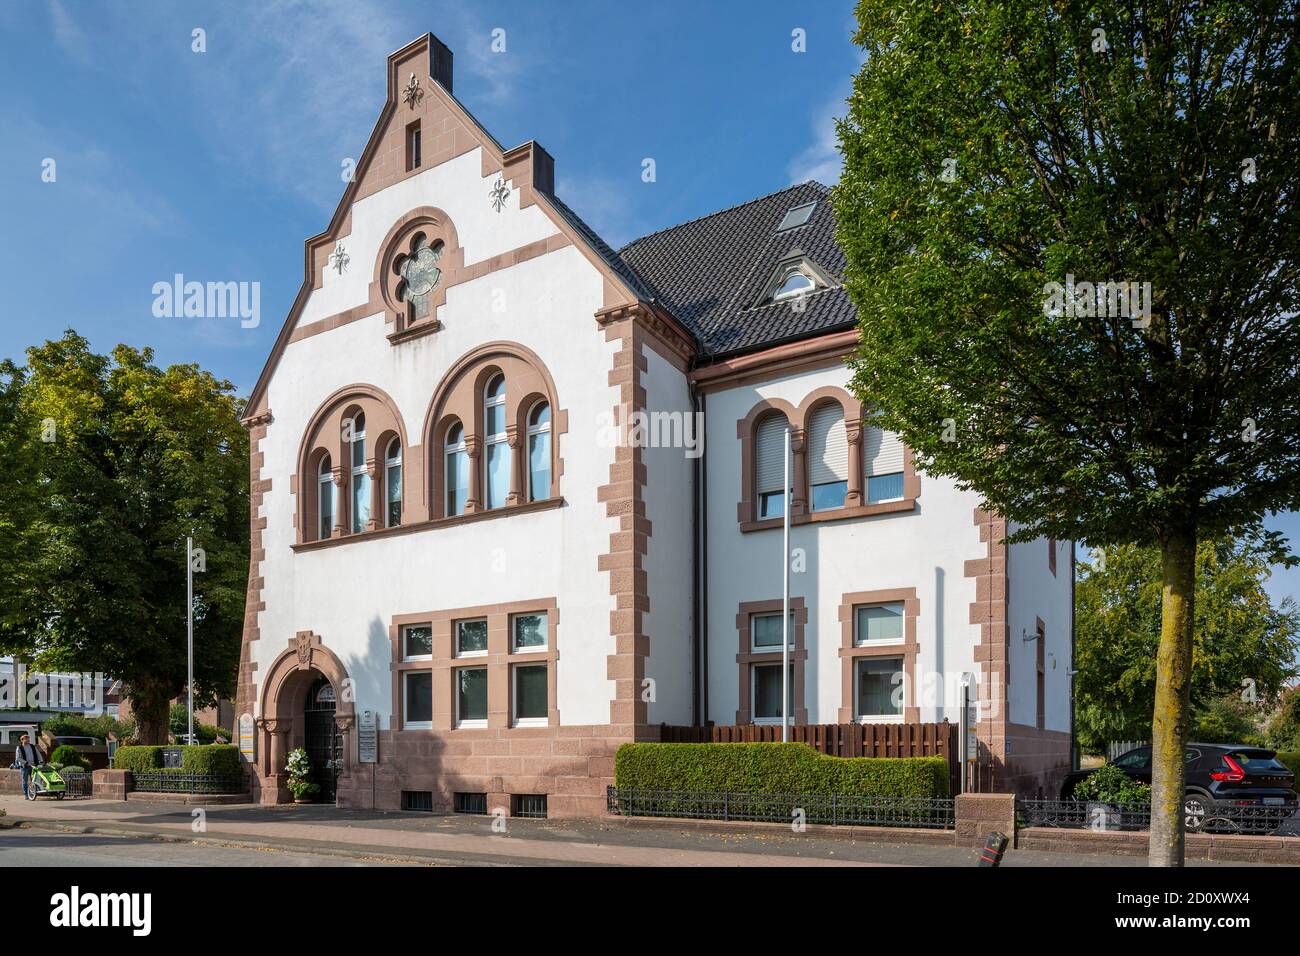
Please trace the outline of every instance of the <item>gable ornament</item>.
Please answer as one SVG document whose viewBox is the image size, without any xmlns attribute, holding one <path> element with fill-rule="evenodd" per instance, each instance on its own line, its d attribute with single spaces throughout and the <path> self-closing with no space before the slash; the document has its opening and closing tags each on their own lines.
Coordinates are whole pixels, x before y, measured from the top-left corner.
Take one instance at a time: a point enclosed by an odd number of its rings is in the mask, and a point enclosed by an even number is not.
<svg viewBox="0 0 1300 956">
<path fill-rule="evenodd" d="M 403 90 L 403 98 L 409 108 L 413 108 L 419 103 L 425 93 L 421 88 L 416 74 L 412 72 L 406 86 Z"/>
</svg>

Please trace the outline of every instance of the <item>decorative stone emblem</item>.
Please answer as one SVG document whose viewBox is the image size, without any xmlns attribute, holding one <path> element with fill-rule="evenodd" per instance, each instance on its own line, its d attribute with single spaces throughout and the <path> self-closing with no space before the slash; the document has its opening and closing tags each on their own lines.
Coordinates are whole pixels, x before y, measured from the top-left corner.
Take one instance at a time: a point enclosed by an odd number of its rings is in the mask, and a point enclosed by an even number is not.
<svg viewBox="0 0 1300 956">
<path fill-rule="evenodd" d="M 334 267 L 340 275 L 344 272 L 350 262 L 350 258 L 346 252 L 342 242 L 338 241 L 333 251 L 328 258 L 330 265 Z"/>
<path fill-rule="evenodd" d="M 416 74 L 412 73 L 406 86 L 403 90 L 403 98 L 409 108 L 413 108 L 419 103 L 425 93 L 421 88 Z"/>
<path fill-rule="evenodd" d="M 413 254 L 404 258 L 400 263 L 399 272 L 405 281 L 403 296 L 405 301 L 413 303 L 416 319 L 426 317 L 429 311 L 428 302 L 429 296 L 438 285 L 441 277 L 441 271 L 438 265 L 443 249 L 441 242 L 431 248 L 422 239 Z"/>
<path fill-rule="evenodd" d="M 508 200 L 510 194 L 509 189 L 505 187 L 503 179 L 499 178 L 490 192 L 490 197 L 495 210 L 499 213 L 503 208 Z"/>
<path fill-rule="evenodd" d="M 299 633 L 295 636 L 295 640 L 298 660 L 300 665 L 306 666 L 311 663 L 312 654 L 311 633 L 305 631 Z"/>
</svg>

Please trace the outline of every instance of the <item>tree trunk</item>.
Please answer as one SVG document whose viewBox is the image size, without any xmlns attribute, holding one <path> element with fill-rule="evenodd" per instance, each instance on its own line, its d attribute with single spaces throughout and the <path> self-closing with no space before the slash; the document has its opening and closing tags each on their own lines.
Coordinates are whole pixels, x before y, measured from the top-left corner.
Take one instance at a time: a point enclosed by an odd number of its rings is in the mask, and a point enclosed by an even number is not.
<svg viewBox="0 0 1300 956">
<path fill-rule="evenodd" d="M 162 689 L 138 683 L 127 684 L 127 694 L 136 723 L 135 736 L 136 742 L 142 745 L 164 745 L 168 743 L 170 698 Z"/>
<path fill-rule="evenodd" d="M 1194 529 L 1172 533 L 1161 542 L 1163 579 L 1161 635 L 1157 658 L 1157 676 L 1152 731 L 1152 792 L 1149 865 L 1180 867 L 1184 864 L 1184 837 L 1185 751 L 1190 720 L 1190 694 L 1195 586 L 1196 533 Z"/>
</svg>

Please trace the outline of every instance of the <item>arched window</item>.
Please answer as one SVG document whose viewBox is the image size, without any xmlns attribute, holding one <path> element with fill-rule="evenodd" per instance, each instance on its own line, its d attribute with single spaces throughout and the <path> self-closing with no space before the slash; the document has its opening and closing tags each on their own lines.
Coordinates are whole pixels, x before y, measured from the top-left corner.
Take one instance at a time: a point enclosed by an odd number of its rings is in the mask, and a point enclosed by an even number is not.
<svg viewBox="0 0 1300 956">
<path fill-rule="evenodd" d="M 759 424 L 755 438 L 755 492 L 759 519 L 781 517 L 784 513 L 783 481 L 785 469 L 785 456 L 787 421 L 783 415 L 769 415 Z"/>
<path fill-rule="evenodd" d="M 808 478 L 812 511 L 842 508 L 845 504 L 849 471 L 847 438 L 842 410 L 838 404 L 825 404 L 814 410 L 808 429 Z"/>
<path fill-rule="evenodd" d="M 389 443 L 385 456 L 385 474 L 386 526 L 393 527 L 401 525 L 402 499 L 402 451 L 400 439 L 394 436 Z"/>
<path fill-rule="evenodd" d="M 370 479 L 366 464 L 365 413 L 358 412 L 351 422 L 350 456 L 351 460 L 350 478 L 351 496 L 351 529 L 353 533 L 363 533 L 370 518 L 371 504 Z"/>
<path fill-rule="evenodd" d="M 402 278 L 397 291 L 398 299 L 406 304 L 408 325 L 428 318 L 430 314 L 430 297 L 439 284 L 442 273 L 438 264 L 443 254 L 443 243 L 439 241 L 431 244 L 424 234 L 420 233 L 415 236 L 409 255 L 400 256 L 394 263 L 394 268 Z"/>
<path fill-rule="evenodd" d="M 484 494 L 485 508 L 490 509 L 504 507 L 510 487 L 511 458 L 506 429 L 506 383 L 503 375 L 497 375 L 488 383 L 484 396 L 484 434 L 483 439 L 485 451 Z"/>
<path fill-rule="evenodd" d="M 464 513 L 468 496 L 469 478 L 469 465 L 464 430 L 460 424 L 454 424 L 448 429 L 445 447 L 445 465 L 446 511 L 447 517 Z"/>
<path fill-rule="evenodd" d="M 331 537 L 334 523 L 334 504 L 335 488 L 333 478 L 331 460 L 329 455 L 325 455 L 321 458 L 318 474 L 318 520 L 319 538 L 323 540 Z"/>
<path fill-rule="evenodd" d="M 540 402 L 533 407 L 529 416 L 527 429 L 529 474 L 529 501 L 540 501 L 550 498 L 551 480 L 551 416 L 549 403 Z"/>
<path fill-rule="evenodd" d="M 903 443 L 897 434 L 886 431 L 873 424 L 864 428 L 865 436 L 863 454 L 866 485 L 866 501 L 872 503 L 899 500 L 904 497 L 904 454 Z"/>
</svg>

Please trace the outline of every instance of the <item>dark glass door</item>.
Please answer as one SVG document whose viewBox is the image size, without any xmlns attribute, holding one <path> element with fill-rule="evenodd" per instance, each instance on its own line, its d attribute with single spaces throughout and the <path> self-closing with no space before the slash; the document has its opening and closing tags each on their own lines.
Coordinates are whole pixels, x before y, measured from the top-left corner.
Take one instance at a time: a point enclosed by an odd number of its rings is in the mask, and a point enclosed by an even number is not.
<svg viewBox="0 0 1300 956">
<path fill-rule="evenodd" d="M 319 801 L 325 803 L 334 803 L 336 798 L 336 785 L 342 754 L 342 740 L 335 721 L 336 700 L 333 687 L 326 678 L 320 678 L 309 691 L 305 708 L 305 747 L 311 767 L 312 779 L 320 788 Z"/>
</svg>

